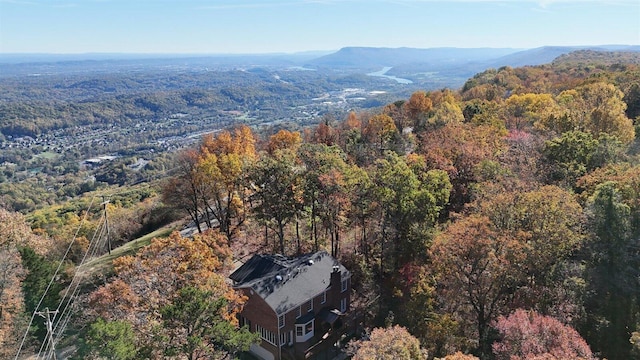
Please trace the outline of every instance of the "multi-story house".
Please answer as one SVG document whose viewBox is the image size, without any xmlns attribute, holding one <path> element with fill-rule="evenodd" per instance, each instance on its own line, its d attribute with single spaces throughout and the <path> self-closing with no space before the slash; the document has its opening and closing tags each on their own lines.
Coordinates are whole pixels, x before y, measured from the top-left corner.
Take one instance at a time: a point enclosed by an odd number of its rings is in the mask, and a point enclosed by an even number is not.
<svg viewBox="0 0 640 360">
<path fill-rule="evenodd" d="M 260 334 L 262 342 L 251 346 L 251 354 L 266 360 L 279 359 L 305 359 L 324 345 L 329 346 L 343 328 L 343 316 L 350 308 L 350 272 L 334 258 L 324 251 L 295 257 L 286 257 L 279 255 L 255 255 L 230 275 L 235 287 L 249 297 L 240 315 L 240 324 L 249 326 L 250 330 Z"/>
</svg>

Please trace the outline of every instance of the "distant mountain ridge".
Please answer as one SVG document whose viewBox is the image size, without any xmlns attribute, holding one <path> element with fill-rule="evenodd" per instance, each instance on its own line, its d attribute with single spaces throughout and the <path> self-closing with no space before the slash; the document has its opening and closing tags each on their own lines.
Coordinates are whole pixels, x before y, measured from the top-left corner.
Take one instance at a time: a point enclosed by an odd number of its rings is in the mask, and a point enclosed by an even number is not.
<svg viewBox="0 0 640 360">
<path fill-rule="evenodd" d="M 540 65 L 550 63 L 558 57 L 572 52 L 581 50 L 604 51 L 619 51 L 640 52 L 640 46 L 636 45 L 603 45 L 599 46 L 547 46 L 521 51 L 501 57 L 492 62 L 487 63 L 488 67 L 493 67 L 508 66 L 515 67 Z"/>
<path fill-rule="evenodd" d="M 334 53 L 320 57 L 309 62 L 308 64 L 313 66 L 330 67 L 353 67 L 351 68 L 397 66 L 407 64 L 416 63 L 447 64 L 451 65 L 459 63 L 482 61 L 500 57 L 520 51 L 522 49 L 502 48 L 456 48 L 452 47 L 432 48 L 421 49 L 417 48 L 386 48 L 364 47 L 345 47 Z"/>
<path fill-rule="evenodd" d="M 552 62 L 556 57 L 578 50 L 611 51 L 640 51 L 640 45 L 602 45 L 600 46 L 547 46 L 530 49 L 498 48 L 459 48 L 449 47 L 420 49 L 416 48 L 387 48 L 365 47 L 345 47 L 334 53 L 311 60 L 307 64 L 312 66 L 327 67 L 361 68 L 382 67 L 393 67 L 414 64 L 420 64 L 438 69 L 455 67 L 469 64 L 475 69 L 480 71 L 489 67 L 539 65 Z"/>
<path fill-rule="evenodd" d="M 407 91 L 411 88 L 430 89 L 460 87 L 471 77 L 490 68 L 532 66 L 551 63 L 557 59 L 574 62 L 593 60 L 593 54 L 581 54 L 583 60 L 567 55 L 579 51 L 595 52 L 597 58 L 607 57 L 609 61 L 625 61 L 640 52 L 640 45 L 602 45 L 598 46 L 547 46 L 530 49 L 502 48 L 466 48 L 444 47 L 419 49 L 421 48 L 346 47 L 336 51 L 310 51 L 298 53 L 238 54 L 0 54 L 0 78 L 15 76 L 33 76 L 69 74 L 100 73 L 104 74 L 137 71 L 173 72 L 250 71 L 263 70 L 268 78 L 271 72 L 286 70 L 313 70 L 339 77 L 348 83 L 359 77 L 359 82 L 366 82 L 369 74 L 377 73 L 377 81 L 383 81 Z M 618 52 L 617 56 L 605 52 Z"/>
</svg>

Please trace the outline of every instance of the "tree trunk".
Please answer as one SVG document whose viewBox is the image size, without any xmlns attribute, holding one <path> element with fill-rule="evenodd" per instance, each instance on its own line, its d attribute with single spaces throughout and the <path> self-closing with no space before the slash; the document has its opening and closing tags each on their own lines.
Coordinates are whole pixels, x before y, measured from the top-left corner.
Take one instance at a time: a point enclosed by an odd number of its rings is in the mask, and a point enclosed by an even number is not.
<svg viewBox="0 0 640 360">
<path fill-rule="evenodd" d="M 279 243 L 282 256 L 283 255 L 285 255 L 284 236 L 284 224 L 282 221 L 278 221 L 278 231 Z"/>
<path fill-rule="evenodd" d="M 318 251 L 319 246 L 318 243 L 318 226 L 316 223 L 316 206 L 315 202 L 311 202 L 311 235 L 314 239 L 315 247 L 316 245 L 315 251 Z"/>
<path fill-rule="evenodd" d="M 296 218 L 295 225 L 296 229 L 297 247 L 297 253 L 298 255 L 301 254 L 301 241 L 299 229 L 299 223 L 297 215 L 296 214 Z"/>
<path fill-rule="evenodd" d="M 488 338 L 488 323 L 485 317 L 484 311 L 480 310 L 477 315 L 478 327 L 479 341 L 480 359 L 487 359 L 492 353 L 491 349 L 491 345 Z"/>
</svg>

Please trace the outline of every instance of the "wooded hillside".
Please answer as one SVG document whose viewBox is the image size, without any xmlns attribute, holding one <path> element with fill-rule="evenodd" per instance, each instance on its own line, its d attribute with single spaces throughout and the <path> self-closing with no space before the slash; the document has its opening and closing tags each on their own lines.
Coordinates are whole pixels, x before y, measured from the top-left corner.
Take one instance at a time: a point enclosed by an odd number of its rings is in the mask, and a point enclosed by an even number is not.
<svg viewBox="0 0 640 360">
<path fill-rule="evenodd" d="M 637 55 L 590 56 L 590 52 L 579 52 L 542 66 L 490 69 L 474 76 L 459 90 L 420 91 L 375 110 L 349 113 L 344 119 L 323 118 L 318 125 L 263 134 L 247 126 L 236 126 L 203 137 L 197 145 L 179 152 L 173 174 L 151 190 L 132 189 L 130 194 L 112 198 L 107 210 L 121 242 L 181 218 L 197 232 L 193 239 L 176 234 L 155 240 L 135 254 L 114 260 L 112 274 L 96 274 L 82 286 L 64 338 L 80 337 L 79 357 L 96 358 L 117 354 L 115 358 L 204 358 L 243 351 L 257 337 L 238 327 L 234 315 L 245 301 L 223 283 L 234 262 L 257 251 L 294 255 L 325 248 L 353 272 L 353 310 L 366 315 L 365 328 L 374 329 L 370 338 L 384 344 L 392 336 L 417 338 L 405 341 L 412 354 L 421 346 L 429 358 L 476 356 L 482 359 L 577 358 L 640 359 L 640 145 L 635 133 L 640 130 L 640 69 Z M 73 274 L 104 224 L 102 209 L 87 210 L 90 196 L 75 204 L 32 212 L 27 218 L 5 211 L 13 227 L 1 227 L 0 260 L 12 269 L 0 273 L 0 341 L 6 354 L 14 354 L 25 326 L 45 287 L 40 281 L 53 273 L 55 262 L 72 236 L 85 239 L 69 246 L 77 257 L 64 263 L 65 273 L 54 280 L 58 292 L 46 298 L 51 309 L 74 283 Z M 375 342 L 354 342 L 355 358 L 366 358 Z M 41 327 L 28 345 L 38 347 L 44 335 Z M 28 233 L 30 241 L 8 236 L 16 229 Z M 27 220 L 36 236 L 25 230 Z"/>
</svg>

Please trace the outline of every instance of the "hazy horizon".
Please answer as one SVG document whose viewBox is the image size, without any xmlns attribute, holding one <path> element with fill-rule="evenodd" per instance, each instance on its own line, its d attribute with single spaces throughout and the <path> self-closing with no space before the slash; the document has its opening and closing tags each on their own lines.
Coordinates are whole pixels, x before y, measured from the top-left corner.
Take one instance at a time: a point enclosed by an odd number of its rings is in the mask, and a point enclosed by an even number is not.
<svg viewBox="0 0 640 360">
<path fill-rule="evenodd" d="M 129 54 L 148 55 L 159 54 L 212 55 L 291 54 L 309 52 L 331 52 L 344 47 L 431 48 L 449 47 L 464 48 L 503 48 L 526 49 L 548 46 L 640 45 L 640 0 L 451 0 L 300 0 L 296 1 L 216 0 L 0 0 L 0 54 Z"/>
</svg>

